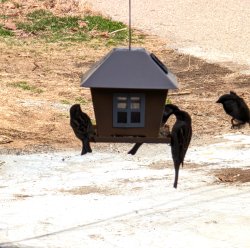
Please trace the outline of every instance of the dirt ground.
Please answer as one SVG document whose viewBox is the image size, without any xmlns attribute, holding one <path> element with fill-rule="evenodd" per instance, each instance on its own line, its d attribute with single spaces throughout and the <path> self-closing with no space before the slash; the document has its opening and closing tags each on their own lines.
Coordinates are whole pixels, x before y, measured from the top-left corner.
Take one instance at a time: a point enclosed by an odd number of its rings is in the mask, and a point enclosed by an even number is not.
<svg viewBox="0 0 250 248">
<path fill-rule="evenodd" d="M 58 42 L 52 43 L 43 42 L 32 35 L 15 30 L 16 38 L 0 38 L 0 80 L 1 84 L 0 97 L 0 152 L 1 156 L 0 163 L 0 247 L 63 247 L 67 244 L 74 247 L 199 247 L 201 242 L 205 247 L 245 247 L 249 244 L 250 202 L 249 188 L 250 178 L 249 150 L 250 140 L 250 129 L 248 125 L 236 130 L 231 129 L 230 117 L 225 114 L 221 106 L 215 103 L 220 95 L 233 90 L 243 97 L 250 107 L 250 75 L 245 75 L 217 64 L 209 63 L 202 59 L 178 53 L 176 50 L 166 49 L 167 43 L 155 36 L 146 34 L 143 43 L 134 43 L 133 46 L 145 47 L 148 51 L 155 53 L 177 77 L 180 87 L 178 91 L 170 91 L 168 97 L 170 101 L 190 113 L 193 121 L 193 138 L 185 160 L 184 168 L 181 168 L 177 191 L 172 186 L 174 175 L 173 164 L 169 146 L 144 144 L 135 156 L 126 155 L 132 144 L 92 144 L 94 153 L 80 156 L 81 144 L 74 134 L 69 124 L 69 107 L 75 103 L 80 103 L 83 110 L 95 121 L 90 91 L 80 87 L 81 76 L 113 48 L 98 40 L 81 43 Z M 0 16 L 9 15 L 8 22 L 0 17 L 0 24 L 11 27 L 11 17 L 22 19 L 25 14 L 34 9 L 46 8 L 59 15 L 70 14 L 82 14 L 93 10 L 87 9 L 80 11 L 75 1 L 54 0 L 34 1 L 9 0 L 0 2 Z"/>
<path fill-rule="evenodd" d="M 132 25 L 140 29 L 161 37 L 168 41 L 168 47 L 171 47 L 181 52 L 195 56 L 205 58 L 211 62 L 227 64 L 228 67 L 244 73 L 250 73 L 250 45 L 249 41 L 250 37 L 250 17 L 249 0 L 236 1 L 232 0 L 210 0 L 212 1 L 202 0 L 174 1 L 175 0 L 158 0 L 156 1 L 131 1 L 131 7 Z M 83 3 L 88 3 L 96 9 L 122 22 L 128 23 L 128 1 L 120 0 L 78 0 Z"/>
<path fill-rule="evenodd" d="M 179 181 L 177 190 L 173 188 L 174 171 L 170 153 L 166 145 L 143 145 L 136 156 L 128 156 L 120 146 L 118 151 L 111 153 L 98 148 L 94 152 L 83 157 L 76 151 L 70 151 L 16 155 L 1 155 L 0 176 L 0 210 L 1 214 L 0 225 L 0 247 L 65 247 L 65 243 L 70 247 L 129 247 L 168 247 L 190 247 L 199 248 L 201 240 L 205 248 L 226 247 L 233 248 L 248 247 L 249 242 L 250 200 L 249 184 L 241 181 L 230 183 L 224 182 L 216 178 L 212 172 L 224 168 L 238 169 L 237 174 L 241 174 L 241 169 L 249 170 L 249 136 L 237 134 L 223 136 L 223 141 L 216 144 L 205 145 L 200 147 L 194 146 L 189 150 L 185 165 L 181 168 Z M 237 149 L 231 145 L 235 143 L 247 146 Z"/>
<path fill-rule="evenodd" d="M 221 182 L 226 183 L 243 183 L 250 182 L 250 169 L 245 169 L 245 170 L 238 168 L 226 168 L 228 169 L 220 170 L 222 169 L 215 171 L 215 175 Z"/>
<path fill-rule="evenodd" d="M 0 38 L 0 78 L 1 82 L 0 101 L 1 106 L 0 113 L 1 122 L 0 127 L 0 153 L 46 152 L 51 150 L 74 149 L 80 149 L 80 143 L 74 135 L 69 124 L 69 109 L 72 104 L 80 101 L 83 110 L 94 119 L 93 109 L 89 90 L 80 87 L 80 81 L 81 75 L 103 56 L 113 48 L 107 47 L 102 44 L 93 42 L 89 43 L 52 43 L 38 42 L 34 36 L 19 34 L 18 38 L 11 41 Z M 190 113 L 193 121 L 193 139 L 192 144 L 207 144 L 215 141 L 214 136 L 226 133 L 240 131 L 230 130 L 230 117 L 225 114 L 221 106 L 214 103 L 220 95 L 233 90 L 243 97 L 250 106 L 250 76 L 240 74 L 220 65 L 209 63 L 202 59 L 178 53 L 174 50 L 166 49 L 167 44 L 157 37 L 146 34 L 143 44 L 133 44 L 133 46 L 142 46 L 157 55 L 177 77 L 180 87 L 178 91 L 170 91 L 168 96 L 171 102 Z M 9 3 L 2 3 L 1 9 L 2 13 L 15 17 L 17 16 L 21 19 L 23 15 L 33 9 L 40 8 L 42 5 L 58 14 L 66 13 L 79 14 L 79 10 L 73 4 L 70 9 L 69 5 L 52 5 L 53 1 L 27 1 L 22 7 Z M 32 90 L 24 90 L 13 85 L 20 82 L 26 82 L 33 87 Z M 250 134 L 249 127 L 243 127 L 240 132 Z M 223 181 L 228 181 L 225 176 L 217 175 Z M 85 9 L 81 12 L 90 11 Z M 22 1 L 14 1 L 17 3 Z M 236 171 L 236 175 L 240 174 Z M 247 174 L 249 178 L 249 170 Z"/>
</svg>

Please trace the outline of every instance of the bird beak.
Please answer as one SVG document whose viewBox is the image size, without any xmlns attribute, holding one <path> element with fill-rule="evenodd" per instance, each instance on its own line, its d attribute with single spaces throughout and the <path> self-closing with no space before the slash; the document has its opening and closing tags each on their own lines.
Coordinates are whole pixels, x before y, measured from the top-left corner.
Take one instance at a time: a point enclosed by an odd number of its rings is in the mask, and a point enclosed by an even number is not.
<svg viewBox="0 0 250 248">
<path fill-rule="evenodd" d="M 172 109 L 171 111 L 166 112 L 168 111 L 165 111 L 163 114 L 162 123 L 165 124 L 169 118 L 173 113 Z"/>
</svg>

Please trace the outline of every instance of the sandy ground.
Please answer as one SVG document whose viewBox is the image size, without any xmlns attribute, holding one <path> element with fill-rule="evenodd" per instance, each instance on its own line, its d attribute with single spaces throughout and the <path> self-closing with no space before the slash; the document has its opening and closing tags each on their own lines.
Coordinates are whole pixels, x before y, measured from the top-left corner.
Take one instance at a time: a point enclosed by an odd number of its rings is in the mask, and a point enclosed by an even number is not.
<svg viewBox="0 0 250 248">
<path fill-rule="evenodd" d="M 114 146 L 108 149 L 99 149 L 83 157 L 76 152 L 47 153 L 41 154 L 0 156 L 0 244 L 1 248 L 13 247 L 34 248 L 46 247 L 69 248 L 92 247 L 109 248 L 118 247 L 122 248 L 129 247 L 181 248 L 188 247 L 197 248 L 201 246 L 207 248 L 249 248 L 250 240 L 249 230 L 250 220 L 250 137 L 239 134 L 219 136 L 221 141 L 215 144 L 200 146 L 193 146 L 188 152 L 185 165 L 180 171 L 179 185 L 177 190 L 172 187 L 174 175 L 169 146 L 163 145 L 144 145 L 136 156 L 126 155 L 127 147 Z"/>
<path fill-rule="evenodd" d="M 246 0 L 235 1 L 231 0 L 212 1 L 202 0 L 173 1 L 175 0 L 140 1 L 132 0 L 132 25 L 138 28 L 161 37 L 168 41 L 167 46 L 175 49 L 181 52 L 205 58 L 210 61 L 217 62 L 221 62 L 231 68 L 235 68 L 239 69 L 244 73 L 250 73 L 250 15 L 250 2 Z M 87 3 L 95 9 L 99 10 L 118 20 L 128 23 L 128 1 L 120 0 L 97 0 L 87 1 L 81 0 L 82 4 Z"/>
<path fill-rule="evenodd" d="M 93 153 L 83 157 L 79 155 L 80 151 L 80 143 L 73 134 L 69 124 L 69 107 L 80 97 L 82 108 L 94 119 L 90 91 L 79 88 L 80 76 L 111 49 L 100 44 L 73 44 L 66 46 L 33 42 L 33 37 L 23 38 L 10 43 L 0 40 L 0 72 L 1 80 L 0 103 L 0 145 L 0 247 L 37 247 L 144 247 L 200 247 L 200 242 L 205 247 L 249 248 L 250 202 L 249 184 L 250 180 L 250 128 L 246 126 L 239 130 L 230 130 L 230 119 L 215 102 L 221 94 L 233 89 L 250 103 L 249 76 L 207 61 L 180 53 L 170 47 L 179 48 L 173 36 L 163 41 L 157 37 L 147 36 L 143 44 L 146 49 L 156 54 L 176 75 L 180 84 L 180 90 L 169 94 L 171 101 L 190 113 L 193 120 L 194 137 L 184 167 L 181 171 L 178 190 L 173 189 L 173 169 L 169 145 L 143 145 L 135 157 L 125 154 L 132 145 L 93 144 Z M 13 83 L 25 81 L 36 89 L 42 89 L 41 93 L 14 88 Z M 5 11 L 12 16 L 28 11 L 23 4 L 23 8 L 6 7 Z M 29 0 L 25 4 L 32 3 L 32 8 L 38 8 L 43 1 L 34 2 Z M 115 6 L 109 0 L 110 6 L 122 7 L 123 2 L 116 2 Z M 231 52 L 223 51 L 230 57 L 229 62 L 237 63 L 231 59 Z M 248 70 L 246 62 L 239 70 Z M 190 41 L 191 49 L 198 45 Z M 248 29 L 245 24 L 237 30 Z M 150 3 L 146 0 L 144 8 Z M 207 2 L 208 7 L 214 2 Z"/>
</svg>

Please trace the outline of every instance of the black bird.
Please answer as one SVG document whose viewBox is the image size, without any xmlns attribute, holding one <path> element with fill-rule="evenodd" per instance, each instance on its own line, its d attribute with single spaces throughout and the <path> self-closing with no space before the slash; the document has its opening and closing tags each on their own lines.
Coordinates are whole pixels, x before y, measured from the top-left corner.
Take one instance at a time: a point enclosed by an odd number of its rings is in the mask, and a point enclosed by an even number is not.
<svg viewBox="0 0 250 248">
<path fill-rule="evenodd" d="M 81 110 L 80 104 L 75 104 L 71 106 L 70 111 L 70 125 L 75 133 L 76 137 L 82 141 L 82 150 L 81 155 L 83 155 L 89 152 L 90 152 L 91 154 L 92 150 L 90 146 L 90 139 L 94 134 L 94 130 L 90 119 L 88 115 Z"/>
<path fill-rule="evenodd" d="M 177 188 L 178 180 L 179 170 L 181 163 L 183 167 L 183 165 L 185 156 L 191 140 L 192 136 L 192 121 L 190 115 L 186 112 L 181 110 L 175 105 L 171 104 L 167 104 L 166 106 L 165 104 L 165 121 L 167 121 L 169 117 L 173 114 L 175 115 L 176 119 L 176 121 L 171 131 L 171 151 L 174 164 L 175 172 L 174 188 Z"/>
<path fill-rule="evenodd" d="M 250 111 L 247 105 L 243 99 L 244 98 L 239 97 L 235 92 L 231 91 L 230 92 L 229 94 L 225 94 L 220 97 L 219 98 L 216 103 L 221 103 L 226 113 L 232 117 L 231 122 L 232 125 L 231 128 L 238 127 L 246 123 L 249 123 L 250 125 Z M 233 123 L 236 119 L 237 123 Z"/>
</svg>

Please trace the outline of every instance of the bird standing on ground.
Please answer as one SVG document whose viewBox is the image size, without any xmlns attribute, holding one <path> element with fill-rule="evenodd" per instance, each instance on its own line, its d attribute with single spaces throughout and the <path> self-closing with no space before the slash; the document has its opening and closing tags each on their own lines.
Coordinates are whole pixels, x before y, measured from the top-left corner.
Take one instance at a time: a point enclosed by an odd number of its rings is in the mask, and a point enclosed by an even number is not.
<svg viewBox="0 0 250 248">
<path fill-rule="evenodd" d="M 93 152 L 90 146 L 90 137 L 94 134 L 94 130 L 90 119 L 88 115 L 81 110 L 80 104 L 74 104 L 70 109 L 70 125 L 75 133 L 76 137 L 82 141 L 82 150 L 81 155 L 83 155 L 89 152 Z"/>
<path fill-rule="evenodd" d="M 175 172 L 174 188 L 177 188 L 179 172 L 180 165 L 184 163 L 184 159 L 188 148 L 192 137 L 192 121 L 190 115 L 186 112 L 181 110 L 175 105 L 171 104 L 167 104 L 164 111 L 165 115 L 165 121 L 167 121 L 169 117 L 173 114 L 175 115 L 176 119 L 176 121 L 171 131 L 171 151 L 174 164 Z"/>
<path fill-rule="evenodd" d="M 232 117 L 231 121 L 232 125 L 231 127 L 232 129 L 236 127 L 238 127 L 246 123 L 249 123 L 250 125 L 250 111 L 247 105 L 243 99 L 244 98 L 239 97 L 235 92 L 231 91 L 230 90 L 230 94 L 225 94 L 220 97 L 217 101 L 216 103 L 221 103 L 226 113 Z M 236 119 L 237 123 L 233 123 Z"/>
</svg>

